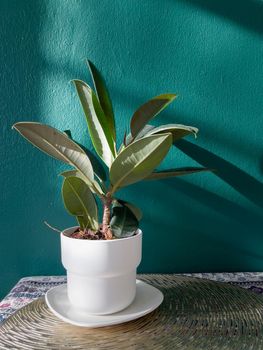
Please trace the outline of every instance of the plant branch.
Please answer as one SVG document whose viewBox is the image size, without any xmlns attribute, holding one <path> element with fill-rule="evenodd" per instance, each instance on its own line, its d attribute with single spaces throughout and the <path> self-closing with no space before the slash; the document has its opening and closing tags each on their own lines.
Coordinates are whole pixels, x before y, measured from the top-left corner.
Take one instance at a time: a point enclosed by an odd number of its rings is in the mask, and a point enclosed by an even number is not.
<svg viewBox="0 0 263 350">
<path fill-rule="evenodd" d="M 112 239 L 112 234 L 111 230 L 109 226 L 110 224 L 111 208 L 112 198 L 110 193 L 108 192 L 104 198 L 103 199 L 103 215 L 102 226 L 102 230 L 104 234 L 106 239 Z"/>
</svg>

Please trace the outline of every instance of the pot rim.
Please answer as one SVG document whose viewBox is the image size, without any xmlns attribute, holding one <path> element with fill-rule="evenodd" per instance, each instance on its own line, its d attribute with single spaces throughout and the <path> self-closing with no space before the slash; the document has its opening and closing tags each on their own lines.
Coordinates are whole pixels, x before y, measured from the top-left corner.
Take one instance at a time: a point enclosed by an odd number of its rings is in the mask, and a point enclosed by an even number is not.
<svg viewBox="0 0 263 350">
<path fill-rule="evenodd" d="M 64 229 L 60 234 L 61 238 L 69 240 L 74 240 L 74 242 L 78 241 L 87 242 L 93 243 L 93 244 L 101 242 L 100 244 L 104 243 L 105 244 L 112 244 L 123 241 L 132 240 L 142 236 L 142 230 L 138 228 L 136 231 L 136 234 L 130 237 L 119 238 L 110 240 L 96 240 L 82 239 L 78 239 L 71 237 L 67 236 L 64 232 L 67 230 L 74 229 L 78 228 L 80 226 L 74 226 Z M 87 244 L 86 242 L 85 244 Z"/>
</svg>

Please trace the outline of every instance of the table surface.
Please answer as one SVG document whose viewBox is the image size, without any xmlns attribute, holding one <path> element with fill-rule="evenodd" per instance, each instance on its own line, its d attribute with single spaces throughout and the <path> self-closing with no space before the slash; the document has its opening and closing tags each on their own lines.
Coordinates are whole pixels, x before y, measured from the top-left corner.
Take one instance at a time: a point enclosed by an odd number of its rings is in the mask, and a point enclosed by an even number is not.
<svg viewBox="0 0 263 350">
<path fill-rule="evenodd" d="M 57 285 L 66 283 L 66 276 L 35 276 L 33 277 L 27 277 L 23 278 L 14 286 L 10 292 L 0 303 L 0 323 L 2 322 L 19 309 L 32 301 L 37 299 L 45 294 L 47 290 Z M 239 272 L 237 273 L 204 273 L 184 274 L 180 275 L 200 278 L 203 278 L 211 280 L 224 282 L 239 286 L 258 294 L 263 294 L 263 272 Z M 175 276 L 181 276 L 176 273 Z"/>
</svg>

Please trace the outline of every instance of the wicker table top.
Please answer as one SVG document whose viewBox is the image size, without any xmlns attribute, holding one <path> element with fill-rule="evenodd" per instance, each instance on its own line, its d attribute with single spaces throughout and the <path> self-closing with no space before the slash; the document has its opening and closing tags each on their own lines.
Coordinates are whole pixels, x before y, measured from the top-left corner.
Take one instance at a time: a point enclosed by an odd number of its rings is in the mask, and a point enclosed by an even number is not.
<svg viewBox="0 0 263 350">
<path fill-rule="evenodd" d="M 143 275 L 138 277 L 164 291 L 165 299 L 163 304 L 155 311 L 148 315 L 137 320 L 120 325 L 95 329 L 80 328 L 66 324 L 55 317 L 48 309 L 42 297 L 27 305 L 4 322 L 0 328 L 0 349 L 127 349 L 196 349 L 236 349 L 240 350 L 263 349 L 263 296 L 230 284 L 192 277 L 175 275 Z"/>
</svg>

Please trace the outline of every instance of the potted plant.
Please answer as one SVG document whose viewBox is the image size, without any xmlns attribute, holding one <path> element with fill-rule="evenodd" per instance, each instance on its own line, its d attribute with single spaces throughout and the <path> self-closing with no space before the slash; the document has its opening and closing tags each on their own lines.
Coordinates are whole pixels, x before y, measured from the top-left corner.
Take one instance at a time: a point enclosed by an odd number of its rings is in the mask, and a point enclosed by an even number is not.
<svg viewBox="0 0 263 350">
<path fill-rule="evenodd" d="M 35 146 L 49 155 L 71 166 L 71 169 L 62 173 L 63 178 L 62 194 L 65 207 L 70 214 L 76 217 L 78 226 L 66 229 L 61 234 L 62 262 L 67 271 L 67 292 L 71 304 L 91 314 L 110 314 L 123 309 L 133 302 L 136 291 L 136 270 L 141 260 L 141 251 L 142 233 L 139 229 L 139 222 L 142 217 L 141 211 L 132 204 L 118 197 L 117 193 L 119 189 L 142 180 L 154 180 L 208 170 L 204 168 L 183 168 L 160 171 L 156 170 L 174 142 L 181 138 L 191 134 L 196 136 L 198 129 L 194 127 L 176 124 L 163 125 L 156 127 L 148 124 L 150 120 L 156 116 L 176 98 L 176 94 L 163 94 L 153 98 L 138 108 L 132 116 L 130 124 L 130 133 L 124 135 L 122 144 L 117 148 L 114 116 L 111 102 L 102 78 L 93 64 L 88 60 L 87 63 L 92 77 L 95 90 L 81 80 L 73 81 L 86 118 L 89 134 L 96 153 L 107 167 L 107 175 L 96 157 L 72 139 L 69 131 L 62 132 L 50 126 L 34 122 L 17 122 L 13 127 L 25 138 Z M 98 214 L 98 201 L 102 202 L 103 212 L 101 221 Z"/>
</svg>

